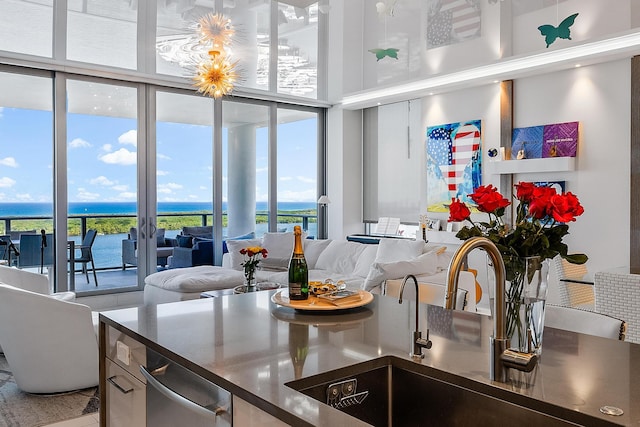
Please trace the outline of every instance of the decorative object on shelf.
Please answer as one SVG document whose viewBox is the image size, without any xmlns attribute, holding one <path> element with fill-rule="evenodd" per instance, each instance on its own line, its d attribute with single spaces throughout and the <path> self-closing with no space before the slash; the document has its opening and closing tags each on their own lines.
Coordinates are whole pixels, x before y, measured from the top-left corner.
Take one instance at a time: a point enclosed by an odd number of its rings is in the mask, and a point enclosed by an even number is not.
<svg viewBox="0 0 640 427">
<path fill-rule="evenodd" d="M 240 252 L 244 257 L 245 260 L 240 264 L 243 266 L 246 291 L 249 292 L 255 291 L 256 287 L 256 282 L 255 273 L 261 259 L 267 258 L 268 253 L 267 249 L 257 246 L 253 247 L 249 247 L 241 249 Z"/>
<path fill-rule="evenodd" d="M 195 87 L 203 94 L 216 98 L 229 94 L 233 89 L 235 83 L 238 79 L 237 66 L 237 61 L 232 61 L 229 54 L 229 46 L 235 32 L 230 20 L 222 15 L 209 13 L 199 19 L 196 28 L 200 38 L 200 43 L 209 47 L 207 57 L 197 64 L 196 71 L 193 78 Z"/>
<path fill-rule="evenodd" d="M 568 122 L 564 123 L 552 124 L 513 129 L 512 137 L 512 159 L 530 159 L 560 157 L 575 157 L 577 153 L 579 122 Z"/>
<path fill-rule="evenodd" d="M 569 230 L 568 223 L 573 221 L 585 211 L 577 197 L 570 192 L 558 193 L 553 186 L 538 186 L 530 182 L 521 182 L 515 185 L 517 202 L 515 225 L 512 229 L 503 221 L 506 208 L 512 203 L 505 198 L 491 185 L 479 187 L 470 197 L 476 204 L 479 211 L 487 213 L 489 218 L 487 222 L 474 222 L 471 218 L 471 211 L 464 203 L 455 199 L 451 201 L 449 221 L 469 221 L 472 226 L 464 226 L 456 235 L 459 239 L 466 240 L 472 237 L 483 236 L 491 240 L 501 252 L 505 265 L 508 285 L 505 297 L 507 305 L 507 330 L 512 346 L 524 351 L 540 354 L 542 346 L 542 329 L 544 318 L 544 303 L 547 291 L 548 260 L 558 255 L 574 264 L 584 264 L 588 259 L 585 254 L 568 254 L 568 247 L 562 240 Z"/>
<path fill-rule="evenodd" d="M 545 38 L 546 46 L 548 48 L 558 38 L 566 39 L 571 40 L 570 32 L 570 28 L 574 23 L 578 13 L 575 13 L 566 18 L 556 27 L 550 24 L 542 25 L 537 28 Z"/>
<path fill-rule="evenodd" d="M 482 184 L 481 169 L 481 120 L 474 120 L 466 122 L 454 123 L 427 127 L 427 180 L 427 212 L 448 212 L 446 204 L 453 198 L 459 199 L 464 202 L 471 203 L 467 196 Z"/>
</svg>

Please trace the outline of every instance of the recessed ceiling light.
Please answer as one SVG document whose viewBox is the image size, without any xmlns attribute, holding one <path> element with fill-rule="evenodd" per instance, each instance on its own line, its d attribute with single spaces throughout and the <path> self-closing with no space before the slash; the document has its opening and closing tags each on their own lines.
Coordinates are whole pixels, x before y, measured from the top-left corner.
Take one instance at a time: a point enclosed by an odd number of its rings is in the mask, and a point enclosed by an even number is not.
<svg viewBox="0 0 640 427">
<path fill-rule="evenodd" d="M 581 64 L 575 64 L 575 68 L 577 68 L 581 67 Z"/>
</svg>

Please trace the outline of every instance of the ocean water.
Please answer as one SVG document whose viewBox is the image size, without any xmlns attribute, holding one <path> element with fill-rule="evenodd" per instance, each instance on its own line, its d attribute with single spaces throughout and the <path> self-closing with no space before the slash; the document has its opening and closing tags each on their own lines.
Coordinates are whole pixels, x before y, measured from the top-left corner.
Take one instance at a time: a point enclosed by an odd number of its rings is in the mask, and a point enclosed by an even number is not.
<svg viewBox="0 0 640 427">
<path fill-rule="evenodd" d="M 127 238 L 127 234 L 102 234 L 97 236 L 93 248 L 94 259 L 97 268 L 117 267 L 122 265 L 122 240 Z M 69 203 L 69 211 L 71 215 L 134 215 L 136 211 L 136 203 Z M 43 203 L 0 203 L 0 219 L 16 217 L 51 217 L 53 209 L 51 204 Z M 168 203 L 160 202 L 158 206 L 158 213 L 173 213 L 210 212 L 212 208 L 211 203 L 202 202 L 196 203 Z M 278 211 L 294 211 L 312 209 L 316 209 L 317 205 L 313 203 L 284 202 L 278 204 Z M 256 224 L 256 235 L 261 236 L 268 231 L 268 223 Z M 317 236 L 317 223 L 309 223 L 308 235 Z M 257 202 L 256 211 L 267 211 L 267 203 Z M 294 225 L 302 225 L 302 223 L 281 224 L 279 228 L 286 227 L 288 231 L 292 231 Z M 166 237 L 175 237 L 180 230 L 166 230 Z M 77 236 L 72 238 L 78 245 L 81 238 Z M 226 203 L 223 203 L 223 211 L 226 211 Z M 222 235 L 227 236 L 225 228 Z"/>
<path fill-rule="evenodd" d="M 93 202 L 80 203 L 72 201 L 69 205 L 69 213 L 72 215 L 80 215 L 84 214 L 103 215 L 112 214 L 131 215 L 136 213 L 136 202 L 121 202 L 115 203 Z M 20 216 L 53 216 L 53 203 L 0 203 L 0 218 Z M 158 213 L 208 212 L 212 211 L 212 202 L 195 202 L 191 203 L 179 202 L 158 202 Z M 277 210 L 290 211 L 312 209 L 316 209 L 318 204 L 311 202 L 279 202 Z M 268 207 L 267 202 L 256 202 L 256 211 L 267 211 Z M 223 211 L 227 211 L 227 203 L 223 202 Z"/>
</svg>

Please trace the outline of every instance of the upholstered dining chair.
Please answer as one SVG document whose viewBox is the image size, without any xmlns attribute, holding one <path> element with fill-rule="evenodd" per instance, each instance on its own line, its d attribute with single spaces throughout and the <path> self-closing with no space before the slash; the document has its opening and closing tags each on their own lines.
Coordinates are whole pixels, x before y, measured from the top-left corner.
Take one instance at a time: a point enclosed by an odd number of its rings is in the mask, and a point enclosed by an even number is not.
<svg viewBox="0 0 640 427">
<path fill-rule="evenodd" d="M 80 250 L 80 256 L 74 258 L 74 263 L 82 263 L 82 270 L 86 277 L 87 283 L 89 283 L 89 279 L 87 265 L 90 262 L 96 287 L 98 283 L 92 250 L 92 247 L 95 241 L 97 233 L 97 230 L 93 229 L 88 229 L 81 245 L 75 246 L 75 250 Z M 75 265 L 73 273 L 75 275 Z"/>
<path fill-rule="evenodd" d="M 0 336 L 5 356 L 18 387 L 27 393 L 59 393 L 92 387 L 98 385 L 98 344 L 93 316 L 90 308 L 85 305 L 60 300 L 0 283 Z"/>
<path fill-rule="evenodd" d="M 592 311 L 582 309 L 551 304 L 545 304 L 545 326 L 569 331 L 625 341 L 627 324 L 625 321 L 612 316 Z"/>
<path fill-rule="evenodd" d="M 588 274 L 587 268 L 585 264 L 571 264 L 560 256 L 556 256 L 552 261 L 555 271 L 557 279 L 560 305 L 590 310 L 594 310 L 595 306 L 595 296 L 593 284 L 581 283 L 563 280 L 569 278 L 581 278 Z"/>
</svg>

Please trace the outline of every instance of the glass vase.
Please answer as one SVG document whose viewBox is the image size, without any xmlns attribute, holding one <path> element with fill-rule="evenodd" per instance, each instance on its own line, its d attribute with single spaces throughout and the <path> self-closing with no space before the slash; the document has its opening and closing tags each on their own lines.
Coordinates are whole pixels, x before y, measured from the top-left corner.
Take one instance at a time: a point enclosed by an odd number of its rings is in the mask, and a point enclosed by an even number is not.
<svg viewBox="0 0 640 427">
<path fill-rule="evenodd" d="M 245 292 L 255 292 L 256 290 L 256 278 L 252 276 L 249 277 L 245 276 L 244 284 L 245 288 Z"/>
<path fill-rule="evenodd" d="M 536 256 L 523 258 L 513 258 L 504 261 L 508 279 L 506 300 L 507 310 L 506 316 L 507 326 L 507 336 L 510 340 L 510 346 L 520 352 L 541 354 L 544 325 L 544 313 L 548 287 L 549 261 Z"/>
</svg>

